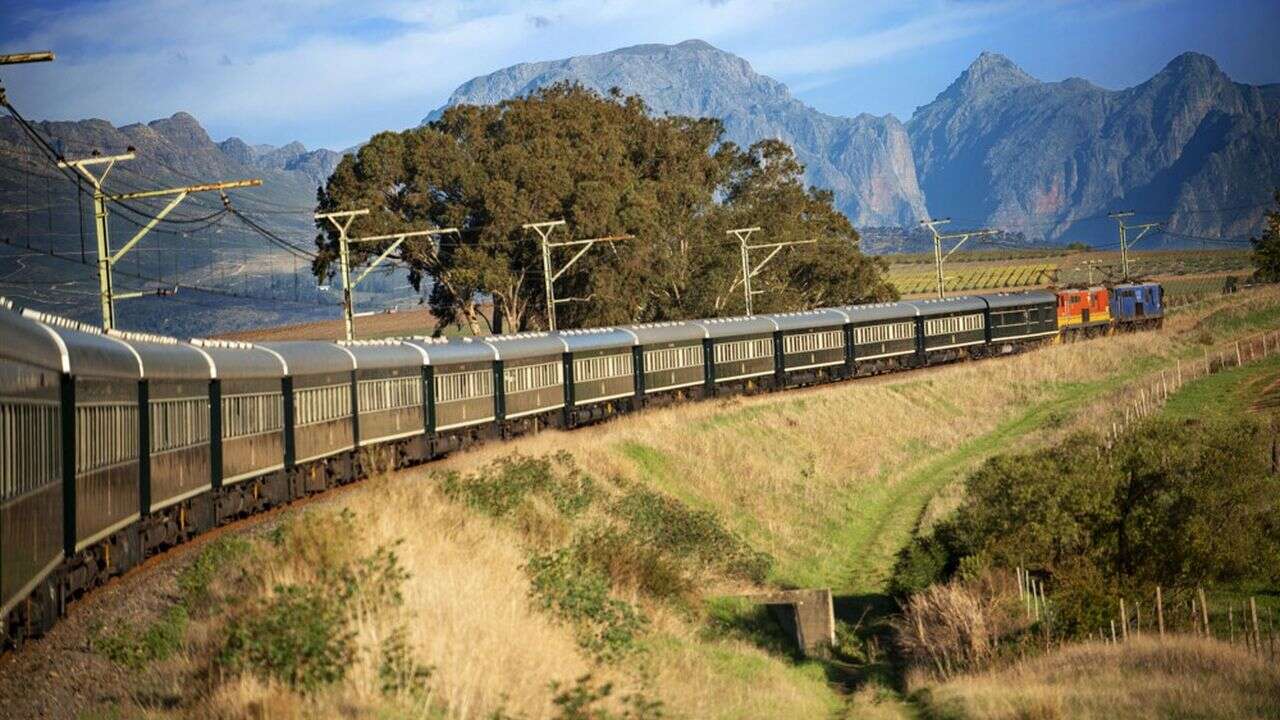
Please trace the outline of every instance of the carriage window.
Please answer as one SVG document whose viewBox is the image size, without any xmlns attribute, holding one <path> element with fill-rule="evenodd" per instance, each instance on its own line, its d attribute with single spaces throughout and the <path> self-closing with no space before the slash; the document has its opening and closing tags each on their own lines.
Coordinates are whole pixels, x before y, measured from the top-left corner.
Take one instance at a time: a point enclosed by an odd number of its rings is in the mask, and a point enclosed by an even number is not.
<svg viewBox="0 0 1280 720">
<path fill-rule="evenodd" d="M 689 345 L 680 347 L 646 350 L 644 357 L 645 372 L 661 372 L 702 366 L 703 362 L 702 349 L 700 345 Z"/>
<path fill-rule="evenodd" d="M 719 364 L 733 362 L 738 362 L 771 357 L 773 352 L 773 344 L 771 338 L 758 338 L 758 339 L 734 341 L 715 344 L 715 363 Z"/>
<path fill-rule="evenodd" d="M 915 338 L 915 323 L 910 321 L 860 327 L 855 329 L 855 344 L 881 343 Z"/>
<path fill-rule="evenodd" d="M 32 399 L 0 398 L 0 447 L 16 449 L 0 457 L 0 502 L 59 480 L 61 476 L 61 440 L 58 401 L 43 401 Z"/>
<path fill-rule="evenodd" d="M 138 459 L 138 428 L 137 405 L 125 402 L 106 402 L 78 406 L 76 410 L 76 439 L 77 443 L 76 464 L 77 474 L 104 468 Z"/>
<path fill-rule="evenodd" d="M 983 317 L 980 313 L 961 316 L 929 319 L 925 321 L 926 335 L 932 336 L 936 335 L 955 334 L 983 329 Z"/>
<path fill-rule="evenodd" d="M 405 377 L 370 379 L 358 382 L 358 405 L 360 413 L 383 411 L 415 407 L 422 405 L 420 377 L 414 376 Z"/>
<path fill-rule="evenodd" d="M 784 354 L 791 354 L 834 349 L 839 349 L 843 347 L 843 341 L 842 332 L 838 330 L 825 331 L 788 335 L 784 337 Z"/>
<path fill-rule="evenodd" d="M 151 425 L 150 429 L 151 441 L 151 453 L 157 453 L 207 443 L 209 439 L 209 402 L 207 397 L 184 398 L 156 400 L 150 401 Z"/>
<path fill-rule="evenodd" d="M 307 388 L 295 391 L 295 424 L 301 426 L 347 418 L 351 415 L 351 388 L 349 384 L 342 383 L 327 386 Z"/>
<path fill-rule="evenodd" d="M 633 374 L 631 353 L 585 358 L 578 358 L 574 360 L 574 378 L 575 382 L 597 381 L 629 376 Z"/>
<path fill-rule="evenodd" d="M 283 428 L 283 402 L 281 393 L 249 393 L 222 397 L 222 436 L 227 439 L 277 431 Z"/>
<path fill-rule="evenodd" d="M 435 389 L 435 403 L 444 403 L 493 396 L 493 372 L 488 369 L 439 374 L 434 377 Z"/>
<path fill-rule="evenodd" d="M 504 369 L 504 388 L 507 393 L 515 393 L 536 390 L 563 384 L 563 368 L 559 360 L 545 363 Z"/>
</svg>

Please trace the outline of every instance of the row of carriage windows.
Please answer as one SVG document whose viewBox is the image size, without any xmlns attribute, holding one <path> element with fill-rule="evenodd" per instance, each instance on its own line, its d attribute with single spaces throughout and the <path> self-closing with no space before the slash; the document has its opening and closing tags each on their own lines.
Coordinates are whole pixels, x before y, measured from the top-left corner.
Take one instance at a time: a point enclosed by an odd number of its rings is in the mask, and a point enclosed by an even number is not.
<svg viewBox="0 0 1280 720">
<path fill-rule="evenodd" d="M 351 414 L 351 388 L 349 384 L 343 383 L 324 386 L 294 390 L 295 406 L 295 423 L 299 426 L 303 426 L 349 418 Z"/>
<path fill-rule="evenodd" d="M 209 403 L 207 397 L 184 398 L 156 400 L 150 402 L 151 424 L 150 430 L 151 440 L 151 452 L 156 453 L 199 445 L 208 442 L 210 436 L 209 429 Z"/>
<path fill-rule="evenodd" d="M 226 396 L 222 398 L 222 415 L 223 437 L 228 439 L 282 430 L 283 426 L 283 403 L 281 393 L 257 393 Z"/>
<path fill-rule="evenodd" d="M 773 343 L 771 337 L 746 340 L 734 341 L 716 344 L 714 360 L 716 364 L 739 362 L 771 357 L 773 353 Z"/>
<path fill-rule="evenodd" d="M 891 323 L 858 327 L 854 329 L 854 341 L 856 345 L 874 344 L 913 339 L 916 333 L 915 323 L 910 321 Z"/>
<path fill-rule="evenodd" d="M 981 313 L 967 315 L 929 319 L 925 321 L 925 336 L 947 335 L 975 331 L 983 329 L 983 317 Z"/>
<path fill-rule="evenodd" d="M 492 396 L 493 392 L 493 373 L 488 369 L 439 374 L 434 377 L 436 403 L 445 403 Z"/>
<path fill-rule="evenodd" d="M 81 405 L 76 408 L 76 473 L 84 473 L 94 471 L 137 459 L 139 446 L 138 409 L 136 404 L 124 402 L 111 402 Z"/>
<path fill-rule="evenodd" d="M 632 357 L 630 353 L 584 358 L 578 358 L 574 360 L 574 382 L 581 382 L 598 381 L 633 376 L 633 370 Z"/>
<path fill-rule="evenodd" d="M 506 393 L 517 393 L 558 386 L 563 383 L 563 371 L 562 364 L 558 361 L 549 362 L 504 369 L 504 389 Z"/>
<path fill-rule="evenodd" d="M 359 408 L 362 413 L 417 407 L 422 404 L 421 379 L 416 376 L 363 380 L 358 383 Z"/>
<path fill-rule="evenodd" d="M 686 346 L 648 350 L 644 353 L 644 364 L 646 372 L 662 372 L 702 366 L 703 362 L 703 351 L 701 345 L 690 345 Z"/>
<path fill-rule="evenodd" d="M 37 401 L 0 399 L 0 447 L 23 450 L 19 452 L 6 452 L 0 455 L 0 503 L 61 479 L 61 467 L 59 408 L 57 401 L 41 402 Z"/>
<path fill-rule="evenodd" d="M 0 499 L 10 498 L 58 479 L 61 469 L 57 402 L 0 401 L 0 446 L 31 448 L 34 452 L 14 453 L 0 459 Z M 137 406 L 131 403 L 96 403 L 76 408 L 76 472 L 87 472 L 135 459 L 138 452 Z M 207 398 L 185 398 L 152 401 L 151 451 L 160 452 L 207 442 L 210 434 Z M 222 397 L 224 437 L 235 438 L 283 429 L 283 405 L 281 393 L 254 393 Z M 350 386 L 339 384 L 295 391 L 297 425 L 307 425 L 351 416 Z M 361 380 L 358 389 L 361 411 L 368 412 L 418 406 L 423 401 L 418 377 Z M 439 374 L 434 377 L 436 401 L 442 403 L 492 396 L 494 390 L 491 370 L 478 370 Z M 508 394 L 559 386 L 563 381 L 563 369 L 559 360 L 504 369 L 504 386 Z M 630 376 L 634 371 L 631 353 L 574 359 L 575 378 L 582 382 Z M 645 350 L 645 372 L 661 372 L 701 366 L 703 359 L 700 345 Z M 774 345 L 769 337 L 718 343 L 713 351 L 716 364 L 771 358 Z M 912 339 L 915 335 L 914 321 L 854 327 L 854 343 L 860 345 Z M 842 331 L 832 330 L 785 336 L 784 352 L 789 354 L 842 348 Z M 983 329 L 982 313 L 925 320 L 926 335 L 955 334 Z M 1039 319 L 1040 312 L 1022 309 L 992 313 L 994 327 L 1019 325 Z"/>
<path fill-rule="evenodd" d="M 815 352 L 825 350 L 842 349 L 844 344 L 843 333 L 839 330 L 817 332 L 788 335 L 784 337 L 784 353 L 788 355 L 800 353 Z"/>
</svg>

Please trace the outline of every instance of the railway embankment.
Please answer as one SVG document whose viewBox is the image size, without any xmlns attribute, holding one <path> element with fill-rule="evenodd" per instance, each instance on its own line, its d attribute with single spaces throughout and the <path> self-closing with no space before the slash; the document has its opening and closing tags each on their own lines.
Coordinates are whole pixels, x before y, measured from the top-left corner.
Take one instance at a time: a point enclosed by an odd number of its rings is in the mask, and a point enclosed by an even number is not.
<svg viewBox="0 0 1280 720">
<path fill-rule="evenodd" d="M 1046 446 L 1079 426 L 1127 384 L 1201 353 L 1204 347 L 1280 324 L 1280 292 L 1272 289 L 1186 308 L 1155 331 L 1055 346 L 1022 355 L 779 394 L 662 408 L 573 432 L 549 432 L 452 456 L 438 463 L 369 481 L 282 516 L 278 525 L 179 556 L 173 567 L 131 587 L 128 579 L 44 640 L 66 651 L 37 668 L 24 665 L 28 650 L 6 660 L 5 683 L 34 672 L 52 695 L 76 686 L 96 688 L 73 708 L 109 716 L 302 717 L 361 714 L 482 718 L 559 717 L 893 717 L 914 711 L 898 694 L 896 659 L 884 639 L 885 618 L 895 608 L 886 592 L 894 557 L 916 532 L 950 515 L 963 498 L 963 477 L 995 453 Z M 837 595 L 836 645 L 826 656 L 801 658 L 764 609 L 732 596 L 802 587 L 831 587 Z"/>
</svg>

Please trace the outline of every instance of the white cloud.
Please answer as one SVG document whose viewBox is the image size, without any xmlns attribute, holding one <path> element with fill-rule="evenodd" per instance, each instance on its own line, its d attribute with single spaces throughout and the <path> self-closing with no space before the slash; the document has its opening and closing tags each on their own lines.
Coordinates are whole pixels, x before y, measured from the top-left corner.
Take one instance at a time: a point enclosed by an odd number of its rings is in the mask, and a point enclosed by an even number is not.
<svg viewBox="0 0 1280 720">
<path fill-rule="evenodd" d="M 686 0 L 489 0 L 485 2 L 388 0 L 355 3 L 343 0 L 222 0 L 110 0 L 66 10 L 28 10 L 21 20 L 39 28 L 24 38 L 11 38 L 12 47 L 53 49 L 60 54 L 55 64 L 5 72 L 13 101 L 31 116 L 64 119 L 103 117 L 119 124 L 166 116 L 181 109 L 192 113 L 218 137 L 235 132 L 252 142 L 302 139 L 309 145 L 343 146 L 365 139 L 371 132 L 415 124 L 463 81 L 514 63 L 605 51 L 630 44 L 702 38 L 745 56 L 759 70 L 808 88 L 829 82 L 830 74 L 975 33 L 1018 7 L 1005 2 L 932 0 L 916 4 L 874 0 L 853 5 L 835 0 L 690 2 Z"/>
<path fill-rule="evenodd" d="M 789 46 L 773 48 L 759 55 L 755 63 L 758 70 L 784 77 L 826 73 L 876 63 L 910 51 L 973 35 L 990 26 L 991 22 L 1018 9 L 1019 5 L 1009 2 L 943 3 L 932 3 L 927 11 L 904 17 L 891 18 L 896 4 L 876 7 L 865 12 L 862 17 L 850 18 L 838 37 L 820 41 L 806 41 Z M 825 84 L 812 79 L 810 83 Z"/>
</svg>

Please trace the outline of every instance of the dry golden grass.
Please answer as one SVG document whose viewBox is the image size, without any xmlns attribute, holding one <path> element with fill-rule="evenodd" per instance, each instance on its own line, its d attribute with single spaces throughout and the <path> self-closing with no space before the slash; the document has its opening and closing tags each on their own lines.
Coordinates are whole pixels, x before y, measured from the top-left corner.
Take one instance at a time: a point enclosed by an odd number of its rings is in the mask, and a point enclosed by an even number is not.
<svg viewBox="0 0 1280 720">
<path fill-rule="evenodd" d="M 738 718 L 793 718 L 797 720 L 828 717 L 840 709 L 843 700 L 828 685 L 821 666 L 815 663 L 797 665 L 789 660 L 777 657 L 751 644 L 737 640 L 704 641 L 697 638 L 687 628 L 655 637 L 649 642 L 644 664 L 655 697 L 660 698 L 669 712 L 677 717 L 732 720 Z"/>
<path fill-rule="evenodd" d="M 1176 717 L 1213 719 L 1280 718 L 1280 668 L 1231 645 L 1216 640 L 1185 636 L 1171 637 L 1165 640 L 1144 636 L 1119 645 L 1094 642 L 1072 645 L 1004 670 L 959 678 L 920 692 L 921 702 L 937 717 L 982 720 L 1068 718 L 1110 720 L 1121 718 L 1140 720 Z"/>
<path fill-rule="evenodd" d="M 569 433 L 548 432 L 462 454 L 445 461 L 447 467 L 467 469 L 513 451 L 534 455 L 569 450 L 587 471 L 600 476 L 622 476 L 654 486 L 694 506 L 715 510 L 752 544 L 780 560 L 776 580 L 797 585 L 830 585 L 840 589 L 871 591 L 881 589 L 885 559 L 895 552 L 938 490 L 1002 445 L 979 442 L 995 432 L 1014 440 L 1037 424 L 1065 423 L 1076 406 L 1134 371 L 1136 357 L 1153 366 L 1170 361 L 1179 348 L 1174 331 L 1121 336 L 1049 348 L 1017 356 L 786 393 L 688 404 L 628 416 L 606 424 Z M 871 551 L 876 561 L 851 567 L 853 553 Z"/>
<path fill-rule="evenodd" d="M 358 646 L 373 649 L 392 627 L 404 624 L 413 659 L 433 667 L 428 698 L 382 698 L 378 692 L 377 661 L 368 651 L 358 655 L 343 683 L 309 700 L 255 679 L 227 679 L 211 694 L 206 712 L 209 717 L 318 717 L 366 715 L 396 707 L 397 715 L 485 718 L 497 709 L 531 718 L 551 717 L 552 681 L 568 682 L 588 672 L 618 685 L 617 696 L 638 691 L 663 702 L 671 715 L 686 717 L 823 717 L 840 711 L 842 703 L 817 664 L 798 664 L 740 640 L 706 638 L 695 616 L 649 605 L 652 626 L 639 654 L 624 664 L 600 667 L 584 657 L 570 629 L 533 606 L 523 566 L 531 537 L 559 538 L 532 515 L 501 525 L 443 496 L 429 477 L 440 470 L 471 471 L 513 451 L 536 456 L 567 449 L 583 470 L 599 478 L 622 477 L 668 493 L 694 507 L 712 509 L 755 547 L 778 558 L 775 580 L 784 583 L 833 586 L 838 590 L 879 591 L 891 558 L 917 525 L 944 515 L 960 496 L 944 490 L 987 455 L 1044 441 L 1045 431 L 1068 427 L 1090 401 L 1187 352 L 1200 320 L 1220 305 L 1208 302 L 1171 319 L 1164 330 L 1059 346 L 1009 358 L 772 395 L 696 403 L 646 412 L 570 433 L 550 432 L 461 453 L 427 467 L 368 482 L 325 503 L 317 513 L 351 508 L 361 529 L 354 541 L 362 553 L 403 538 L 397 552 L 407 573 L 402 608 L 376 613 L 358 628 Z M 311 547 L 299 548 L 268 573 L 272 583 L 307 579 L 307 553 L 325 551 L 322 537 Z M 866 692 L 843 707 L 856 715 L 894 717 L 900 708 Z M 1255 309 L 1280 307 L 1280 292 L 1249 299 Z M 937 689 L 939 701 L 958 702 L 962 686 L 950 683 Z M 1026 675 L 1027 688 L 1053 685 L 1047 676 Z"/>
<path fill-rule="evenodd" d="M 188 629 L 185 653 L 141 672 L 135 705 L 152 717 L 170 716 L 154 698 L 184 698 L 184 716 L 215 718 L 321 718 L 381 716 L 408 717 L 490 718 L 499 711 L 530 720 L 555 716 L 553 682 L 567 686 L 593 670 L 598 680 L 627 680 L 611 670 L 599 671 L 582 655 L 570 631 L 532 605 L 523 564 L 526 558 L 517 534 L 446 499 L 431 485 L 403 475 L 370 480 L 361 490 L 313 507 L 294 519 L 280 546 L 262 537 L 252 541 L 251 581 L 237 580 L 238 570 L 225 574 L 220 592 L 237 591 L 244 603 L 271 597 L 277 586 L 315 583 L 318 568 L 333 568 L 398 542 L 394 549 L 404 573 L 401 605 L 357 599 L 352 608 L 355 653 L 343 679 L 308 696 L 253 674 L 224 674 L 212 660 L 226 641 L 225 630 L 243 605 L 222 604 L 213 616 L 196 620 Z M 410 659 L 431 669 L 424 694 L 402 690 L 386 694 L 379 673 L 385 639 L 401 628 Z M 335 535 L 344 525 L 333 520 L 341 510 L 353 511 L 358 532 L 343 538 Z"/>
<path fill-rule="evenodd" d="M 530 718 L 551 717 L 551 682 L 569 683 L 591 669 L 568 632 L 528 602 L 528 581 L 520 566 L 526 561 L 516 534 L 447 500 L 431 486 L 401 475 L 374 481 L 367 487 L 343 499 L 342 505 L 355 512 L 366 550 L 403 538 L 397 552 L 408 575 L 403 588 L 404 603 L 395 617 L 383 621 L 405 621 L 409 631 L 407 639 L 416 659 L 434 668 L 429 685 L 433 701 L 443 705 L 451 718 L 484 718 L 500 708 Z M 373 701 L 377 693 L 377 659 L 364 656 L 353 670 L 347 694 Z M 359 628 L 361 645 L 375 645 L 381 628 L 377 624 Z"/>
</svg>

